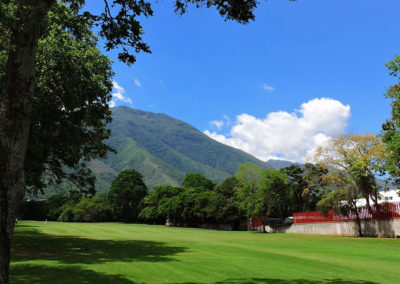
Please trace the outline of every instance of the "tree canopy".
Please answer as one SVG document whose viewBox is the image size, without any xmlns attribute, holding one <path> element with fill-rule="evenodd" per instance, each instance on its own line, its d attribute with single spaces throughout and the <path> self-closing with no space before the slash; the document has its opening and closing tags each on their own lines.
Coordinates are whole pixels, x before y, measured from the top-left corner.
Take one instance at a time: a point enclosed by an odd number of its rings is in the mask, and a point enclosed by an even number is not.
<svg viewBox="0 0 400 284">
<path fill-rule="evenodd" d="M 212 190 L 214 186 L 213 182 L 202 175 L 198 173 L 190 173 L 186 174 L 183 181 L 182 182 L 182 186 L 188 188 L 194 188 L 203 187 L 207 189 Z"/>
<path fill-rule="evenodd" d="M 371 210 L 370 199 L 376 204 L 379 198 L 378 187 L 375 181 L 375 175 L 383 175 L 385 172 L 385 162 L 387 158 L 387 152 L 382 139 L 372 134 L 358 135 L 353 134 L 345 136 L 332 138 L 326 146 L 319 147 L 314 158 L 316 162 L 330 169 L 323 177 L 325 183 L 331 186 L 341 187 L 341 185 L 348 184 L 346 181 L 350 180 L 354 182 L 360 195 L 366 199 L 368 209 Z"/>
<path fill-rule="evenodd" d="M 104 157 L 111 148 L 102 142 L 110 136 L 110 132 L 106 127 L 106 123 L 111 122 L 111 113 L 108 106 L 108 102 L 111 98 L 112 80 L 111 61 L 96 48 L 97 40 L 88 24 L 80 23 L 74 27 L 75 32 L 79 37 L 65 31 L 65 23 L 73 20 L 76 16 L 73 11 L 60 2 L 48 15 L 49 25 L 39 41 L 36 63 L 36 71 L 37 77 L 32 108 L 32 121 L 30 126 L 29 143 L 25 165 L 26 177 L 26 185 L 36 191 L 55 182 L 59 183 L 64 180 L 74 183 L 80 190 L 87 192 L 94 193 L 94 180 L 84 162 L 97 157 Z"/>
<path fill-rule="evenodd" d="M 386 64 L 390 75 L 398 79 L 398 83 L 393 85 L 389 87 L 385 96 L 392 100 L 391 103 L 392 110 L 391 111 L 391 117 L 382 125 L 383 131 L 382 139 L 386 144 L 387 149 L 389 154 L 387 159 L 386 168 L 389 172 L 396 183 L 399 184 L 400 180 L 399 178 L 400 176 L 400 56 L 396 56 L 393 60 Z"/>
<path fill-rule="evenodd" d="M 264 218 L 264 223 L 263 230 L 265 233 L 265 222 L 268 218 L 272 217 L 279 218 L 284 218 L 289 216 L 291 194 L 288 180 L 285 174 L 277 170 L 271 169 L 267 169 L 262 172 L 262 176 L 259 181 L 258 188 L 254 196 L 256 204 L 252 213 L 253 217 Z"/>
<path fill-rule="evenodd" d="M 112 182 L 109 194 L 108 194 L 112 210 L 114 214 L 116 219 L 121 220 L 127 222 L 133 222 L 138 220 L 138 216 L 141 210 L 141 203 L 143 199 L 147 193 L 147 188 L 143 180 L 143 176 L 138 172 L 134 170 L 125 170 L 120 172 L 116 178 Z"/>
</svg>

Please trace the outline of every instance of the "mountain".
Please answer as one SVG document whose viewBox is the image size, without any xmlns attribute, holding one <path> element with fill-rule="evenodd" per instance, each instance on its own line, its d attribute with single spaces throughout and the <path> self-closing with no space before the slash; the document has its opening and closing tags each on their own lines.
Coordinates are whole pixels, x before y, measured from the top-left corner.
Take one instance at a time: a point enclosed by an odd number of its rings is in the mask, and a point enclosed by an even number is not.
<svg viewBox="0 0 400 284">
<path fill-rule="evenodd" d="M 264 168 L 274 168 L 274 167 L 242 151 L 220 143 L 210 138 L 189 124 L 171 117 L 167 115 L 142 111 L 126 107 L 112 107 L 113 120 L 109 127 L 112 131 L 112 135 L 107 143 L 117 150 L 117 154 L 109 154 L 108 158 L 90 162 L 89 166 L 96 175 L 98 191 L 102 192 L 107 191 L 112 180 L 119 172 L 125 169 L 135 169 L 144 175 L 144 179 L 147 185 L 151 187 L 161 184 L 179 185 L 186 173 L 193 172 L 200 173 L 215 182 L 220 182 L 236 173 L 239 164 L 249 162 L 256 164 Z"/>
<path fill-rule="evenodd" d="M 269 165 L 276 169 L 279 169 L 291 166 L 292 165 L 296 165 L 302 167 L 305 165 L 303 164 L 284 160 L 270 159 L 267 162 Z"/>
</svg>

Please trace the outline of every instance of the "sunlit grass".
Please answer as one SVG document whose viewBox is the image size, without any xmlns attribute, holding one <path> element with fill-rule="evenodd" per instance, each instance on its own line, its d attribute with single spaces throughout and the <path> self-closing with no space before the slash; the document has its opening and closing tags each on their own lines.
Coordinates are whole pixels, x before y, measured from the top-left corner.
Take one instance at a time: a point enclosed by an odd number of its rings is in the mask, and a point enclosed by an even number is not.
<svg viewBox="0 0 400 284">
<path fill-rule="evenodd" d="M 232 232 L 144 225 L 112 223 L 92 223 L 20 222 L 16 228 L 13 243 L 11 275 L 11 283 L 196 283 L 277 283 L 281 284 L 352 283 L 398 283 L 400 276 L 400 239 L 367 239 L 306 235 L 274 234 L 264 234 L 253 232 Z"/>
</svg>

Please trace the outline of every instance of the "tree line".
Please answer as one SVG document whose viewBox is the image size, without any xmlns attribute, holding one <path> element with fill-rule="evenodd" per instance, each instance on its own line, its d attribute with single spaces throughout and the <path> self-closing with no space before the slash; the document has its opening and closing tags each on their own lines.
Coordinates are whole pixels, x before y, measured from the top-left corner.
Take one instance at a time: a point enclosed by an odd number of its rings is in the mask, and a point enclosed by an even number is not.
<svg viewBox="0 0 400 284">
<path fill-rule="evenodd" d="M 106 221 L 139 222 L 153 224 L 168 224 L 174 226 L 187 226 L 194 227 L 207 226 L 213 228 L 217 228 L 222 225 L 235 230 L 246 228 L 249 219 L 265 217 L 264 222 L 269 218 L 283 218 L 291 216 L 294 212 L 316 210 L 318 201 L 322 198 L 322 175 L 327 171 L 319 165 L 307 164 L 303 167 L 295 165 L 278 170 L 272 169 L 263 169 L 252 163 L 240 164 L 236 175 L 228 178 L 219 184 L 215 184 L 210 180 L 198 173 L 188 173 L 182 182 L 182 186 L 159 185 L 149 191 L 143 180 L 143 176 L 135 170 L 124 170 L 113 180 L 109 193 L 92 196 L 85 195 L 81 192 L 73 191 L 66 196 L 62 195 L 54 195 L 46 200 L 26 200 L 22 203 L 19 216 L 23 219 L 62 221 L 97 222 Z"/>
</svg>

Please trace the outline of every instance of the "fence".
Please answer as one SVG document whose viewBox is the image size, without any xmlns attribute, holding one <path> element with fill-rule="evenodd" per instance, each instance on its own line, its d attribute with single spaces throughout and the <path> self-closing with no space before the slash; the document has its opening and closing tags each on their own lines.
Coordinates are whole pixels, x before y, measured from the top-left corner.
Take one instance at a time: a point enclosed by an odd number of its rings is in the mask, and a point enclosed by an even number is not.
<svg viewBox="0 0 400 284">
<path fill-rule="evenodd" d="M 345 216 L 341 214 L 337 215 L 334 214 L 333 210 L 330 210 L 327 216 L 325 216 L 319 211 L 293 213 L 293 223 L 296 224 L 319 223 L 330 222 L 350 222 L 355 220 L 357 216 L 353 213 L 348 214 L 350 215 Z M 362 208 L 359 215 L 360 219 L 365 221 L 372 220 L 384 220 L 389 219 L 400 218 L 400 202 L 393 203 L 385 203 L 371 206 L 371 211 L 366 208 Z"/>
</svg>

